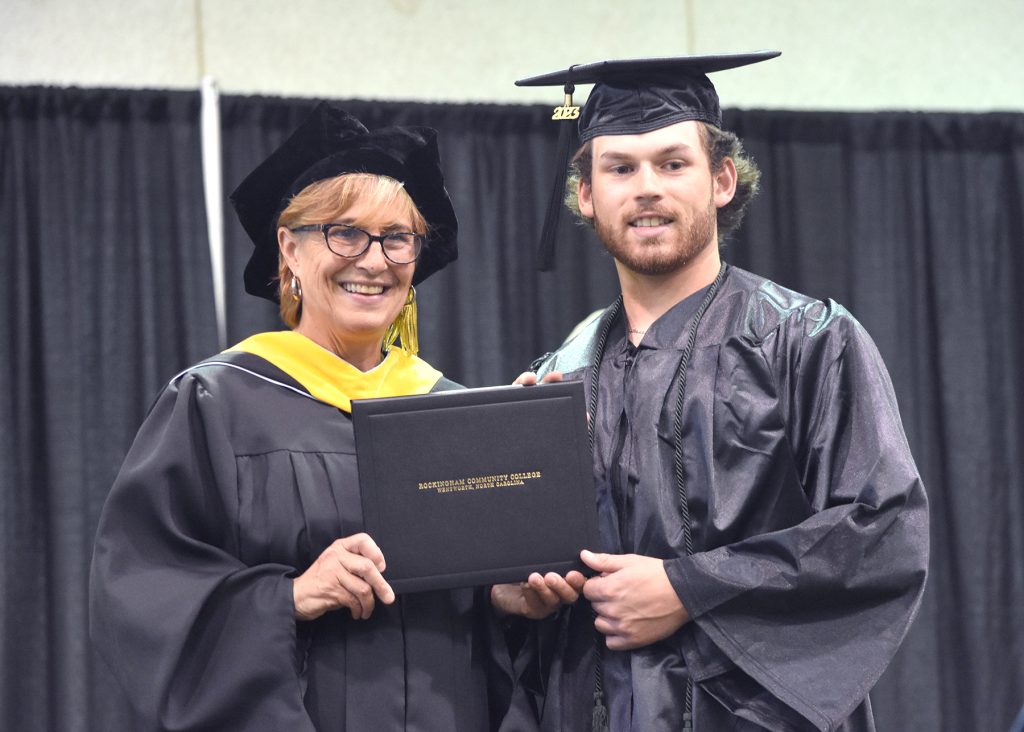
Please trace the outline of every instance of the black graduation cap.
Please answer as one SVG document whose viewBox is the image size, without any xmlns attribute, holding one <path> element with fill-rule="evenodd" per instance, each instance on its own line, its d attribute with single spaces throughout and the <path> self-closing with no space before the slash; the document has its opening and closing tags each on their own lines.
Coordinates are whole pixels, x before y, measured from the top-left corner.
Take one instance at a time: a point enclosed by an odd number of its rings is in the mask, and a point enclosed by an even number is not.
<svg viewBox="0 0 1024 732">
<path fill-rule="evenodd" d="M 371 131 L 337 105 L 322 101 L 304 122 L 265 160 L 248 175 L 229 197 L 242 225 L 256 246 L 243 272 L 246 292 L 278 302 L 278 290 L 274 281 L 278 273 L 277 220 L 292 197 L 312 183 L 346 173 L 367 173 L 387 176 L 401 182 L 428 224 L 428 232 L 414 274 L 414 285 L 457 258 L 457 221 L 442 175 L 435 130 L 427 127 L 392 127 Z"/>
<path fill-rule="evenodd" d="M 721 127 L 721 110 L 717 93 L 706 74 L 761 62 L 781 55 L 778 50 L 734 54 L 614 60 L 573 66 L 564 70 L 518 80 L 516 86 L 563 86 L 565 97 L 563 105 L 554 109 L 553 119 L 578 121 L 578 144 L 582 144 L 598 136 L 643 134 L 681 121 L 697 120 Z M 569 155 L 574 148 L 571 122 L 563 122 L 559 136 L 559 154 L 554 186 L 548 207 L 538 253 L 540 270 L 551 269 L 557 225 L 562 204 Z M 571 99 L 576 84 L 595 84 L 583 108 L 574 107 Z"/>
</svg>

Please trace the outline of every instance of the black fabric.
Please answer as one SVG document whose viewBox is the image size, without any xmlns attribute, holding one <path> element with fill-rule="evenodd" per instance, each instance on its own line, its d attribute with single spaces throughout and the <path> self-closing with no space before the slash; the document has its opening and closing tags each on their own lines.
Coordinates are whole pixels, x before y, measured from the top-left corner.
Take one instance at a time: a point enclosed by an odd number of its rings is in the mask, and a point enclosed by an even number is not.
<svg viewBox="0 0 1024 732">
<path fill-rule="evenodd" d="M 292 580 L 337 539 L 363 531 L 352 419 L 350 415 L 284 385 L 284 375 L 268 364 L 254 364 L 250 355 L 229 353 L 190 369 L 162 392 L 128 453 L 100 518 L 90 584 L 91 634 L 140 711 L 137 730 L 206 729 L 230 732 L 396 729 L 477 732 L 490 728 L 486 673 L 494 657 L 494 674 L 512 674 L 507 652 L 494 654 L 486 647 L 488 621 L 497 626 L 483 588 L 416 593 L 375 607 L 371 618 L 356 621 L 345 611 L 327 613 L 312 622 L 295 622 Z"/>
<path fill-rule="evenodd" d="M 706 74 L 740 67 L 777 57 L 779 51 L 756 52 L 719 55 L 613 60 L 573 66 L 566 70 L 518 80 L 516 86 L 564 86 L 565 91 L 572 91 L 577 84 L 594 84 L 579 115 L 578 131 L 580 142 L 586 142 L 601 135 L 640 134 L 685 120 L 701 120 L 721 127 L 722 114 L 716 89 Z"/>
<path fill-rule="evenodd" d="M 831 114 L 751 112 L 727 115 L 725 127 L 736 130 L 762 168 L 764 195 L 754 201 L 747 221 L 724 256 L 732 262 L 814 296 L 835 298 L 854 312 L 876 342 L 892 377 L 911 449 L 928 491 L 932 526 L 931 570 L 921 611 L 901 650 L 873 694 L 879 730 L 1007 729 L 1024 697 L 1024 561 L 1024 381 L 1020 376 L 1024 348 L 1024 114 Z"/>
<path fill-rule="evenodd" d="M 637 350 L 627 345 L 624 317 L 614 319 L 601 355 L 598 398 L 594 416 L 594 473 L 600 504 L 602 551 L 658 557 L 692 620 L 663 640 L 632 652 L 605 652 L 604 678 L 613 730 L 682 729 L 687 680 L 694 678 L 694 731 L 748 730 L 736 716 L 777 732 L 818 729 L 869 732 L 874 729 L 864 697 L 892 659 L 920 603 L 928 560 L 928 521 L 925 495 L 905 438 L 890 381 L 871 338 L 845 308 L 788 291 L 736 267 L 727 267 L 720 283 L 679 303 L 651 324 Z M 547 729 L 583 731 L 574 688 L 595 675 L 580 641 L 571 640 L 554 661 L 544 716 Z M 556 369 L 593 387 L 602 325 L 586 329 L 576 338 L 592 344 L 582 349 L 574 343 L 554 355 L 537 374 Z M 583 600 L 567 613 L 566 634 L 592 640 L 591 609 Z M 688 521 L 681 516 L 674 432 L 682 424 L 682 456 Z M 699 320 L 684 380 L 677 376 L 688 345 L 691 318 Z"/>
<path fill-rule="evenodd" d="M 87 574 L 98 514 L 129 443 L 159 388 L 179 369 L 216 349 L 216 333 L 201 178 L 198 93 L 21 88 L 0 91 L 0 201 L 3 316 L 0 320 L 0 501 L 0 665 L 0 728 L 7 730 L 127 730 L 135 728 L 117 686 L 104 664 L 92 654 L 87 633 Z"/>
<path fill-rule="evenodd" d="M 832 297 L 850 307 L 875 340 L 892 376 L 909 442 L 929 492 L 933 541 L 930 576 L 920 616 L 873 695 L 879 730 L 1008 729 L 1024 701 L 1024 561 L 1024 383 L 1018 374 L 1024 359 L 1024 114 L 801 113 L 725 110 L 724 127 L 738 131 L 764 172 L 762 192 L 724 255 L 730 262 L 817 297 Z M 0 533 L 4 560 L 0 567 L 0 728 L 25 731 L 133 729 L 116 686 L 87 648 L 85 577 L 99 508 L 149 403 L 174 372 L 217 350 L 199 170 L 198 95 L 193 93 L 0 87 L 0 204 L 5 316 L 0 324 Z M 422 355 L 450 377 L 471 386 L 510 382 L 537 354 L 554 349 L 577 321 L 614 298 L 618 287 L 610 260 L 588 230 L 563 223 L 555 270 L 536 273 L 534 247 L 549 189 L 557 131 L 546 106 L 433 105 L 358 101 L 343 105 L 372 129 L 391 124 L 424 124 L 439 129 L 443 171 L 460 221 L 460 259 L 419 287 Z M 301 122 L 316 100 L 223 96 L 224 190 L 229 191 Z M 274 305 L 243 293 L 240 276 L 252 244 L 226 208 L 228 325 L 232 341 L 279 325 Z"/>
</svg>

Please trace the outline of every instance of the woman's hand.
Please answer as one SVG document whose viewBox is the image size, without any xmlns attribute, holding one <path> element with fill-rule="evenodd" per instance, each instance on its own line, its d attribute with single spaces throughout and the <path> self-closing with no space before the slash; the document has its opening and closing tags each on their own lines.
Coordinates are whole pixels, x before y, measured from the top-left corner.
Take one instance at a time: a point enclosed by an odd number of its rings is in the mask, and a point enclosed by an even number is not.
<svg viewBox="0 0 1024 732">
<path fill-rule="evenodd" d="M 334 541 L 303 574 L 293 580 L 293 592 L 296 618 L 300 620 L 313 620 L 328 611 L 348 607 L 354 619 L 368 619 L 375 607 L 375 596 L 387 605 L 395 601 L 395 594 L 381 574 L 386 566 L 383 555 L 376 543 L 364 532 Z"/>
<path fill-rule="evenodd" d="M 514 584 L 502 584 L 491 586 L 491 604 L 498 616 L 517 615 L 536 620 L 544 618 L 553 613 L 561 604 L 572 604 L 578 599 L 585 581 L 584 575 L 577 571 L 570 571 L 564 578 L 552 571 L 543 576 L 538 573 L 532 573 L 525 582 Z"/>
</svg>

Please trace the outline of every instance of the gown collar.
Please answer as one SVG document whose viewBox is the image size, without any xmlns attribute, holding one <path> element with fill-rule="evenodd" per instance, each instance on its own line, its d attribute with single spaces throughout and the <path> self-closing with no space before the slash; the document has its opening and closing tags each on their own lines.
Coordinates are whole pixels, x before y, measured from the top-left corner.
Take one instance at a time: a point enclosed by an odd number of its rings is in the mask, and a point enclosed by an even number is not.
<svg viewBox="0 0 1024 732">
<path fill-rule="evenodd" d="M 685 350 L 688 336 L 688 325 L 706 295 L 710 285 L 695 292 L 674 305 L 651 324 L 643 336 L 637 349 L 666 349 Z M 626 348 L 629 343 L 624 309 L 619 318 L 622 326 L 619 330 L 620 348 Z"/>
<path fill-rule="evenodd" d="M 293 331 L 279 331 L 255 334 L 227 350 L 240 351 L 261 357 L 286 373 L 298 382 L 315 398 L 351 414 L 351 401 L 357 399 L 397 396 L 428 393 L 443 375 L 417 356 L 407 354 L 400 349 L 392 349 L 381 363 L 369 371 L 364 372 L 318 345 L 307 337 Z"/>
</svg>

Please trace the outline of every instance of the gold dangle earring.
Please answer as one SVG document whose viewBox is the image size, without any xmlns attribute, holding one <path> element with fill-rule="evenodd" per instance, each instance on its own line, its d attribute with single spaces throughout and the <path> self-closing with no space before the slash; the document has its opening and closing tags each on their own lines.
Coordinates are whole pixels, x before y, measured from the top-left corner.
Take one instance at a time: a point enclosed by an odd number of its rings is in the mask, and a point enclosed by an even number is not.
<svg viewBox="0 0 1024 732">
<path fill-rule="evenodd" d="M 410 286 L 406 301 L 395 320 L 386 330 L 382 349 L 385 354 L 390 351 L 396 340 L 400 340 L 400 347 L 407 355 L 416 355 L 418 351 L 418 333 L 416 295 L 414 287 Z"/>
<path fill-rule="evenodd" d="M 292 275 L 290 283 L 291 296 L 294 302 L 298 302 L 301 300 L 302 296 L 301 284 L 296 277 Z"/>
</svg>

